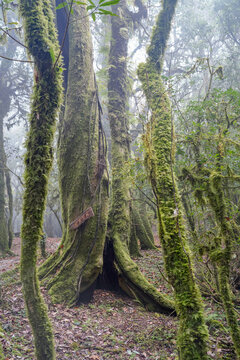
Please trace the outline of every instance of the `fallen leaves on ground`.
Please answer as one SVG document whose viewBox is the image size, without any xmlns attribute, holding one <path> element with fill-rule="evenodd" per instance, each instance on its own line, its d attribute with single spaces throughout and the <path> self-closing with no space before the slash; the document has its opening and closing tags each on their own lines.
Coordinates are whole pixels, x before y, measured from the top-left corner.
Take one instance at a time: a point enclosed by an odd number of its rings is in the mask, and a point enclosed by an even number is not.
<svg viewBox="0 0 240 360">
<path fill-rule="evenodd" d="M 177 322 L 175 318 L 160 314 L 151 313 L 142 308 L 132 299 L 109 291 L 95 290 L 93 299 L 89 304 L 67 309 L 64 305 L 52 305 L 46 290 L 42 288 L 42 292 L 49 309 L 49 315 L 53 324 L 57 356 L 57 360 L 102 360 L 107 359 L 126 360 L 130 359 L 139 360 L 173 360 L 177 357 L 176 342 L 176 330 Z M 0 316 L 0 320 L 3 327 L 4 337 L 0 337 L 3 347 L 6 360 L 20 359 L 31 360 L 35 359 L 32 333 L 26 315 L 18 274 L 14 274 L 17 280 L 15 284 L 4 286 L 2 292 Z M 161 273 L 163 269 L 160 251 L 142 251 L 144 256 L 136 261 L 150 281 L 157 285 L 159 289 L 165 293 L 171 293 L 171 288 Z M 234 359 L 230 337 L 222 336 L 221 329 L 217 330 L 212 336 L 213 341 L 209 351 L 210 359 Z M 53 252 L 59 243 L 56 239 L 47 239 L 48 251 Z M 9 263 L 3 263 L 9 259 L 0 259 L 1 267 L 8 270 Z M 21 243 L 15 239 L 14 243 L 15 248 Z M 208 306 L 208 311 L 212 315 L 212 307 Z M 19 256 L 16 256 L 16 263 L 19 263 Z M 19 254 L 19 249 L 15 252 Z"/>
</svg>

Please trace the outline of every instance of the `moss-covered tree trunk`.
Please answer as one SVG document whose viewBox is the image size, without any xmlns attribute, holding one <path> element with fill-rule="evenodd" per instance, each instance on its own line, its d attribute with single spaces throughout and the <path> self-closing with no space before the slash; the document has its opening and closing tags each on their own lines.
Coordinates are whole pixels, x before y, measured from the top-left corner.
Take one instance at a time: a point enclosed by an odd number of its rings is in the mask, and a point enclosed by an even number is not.
<svg viewBox="0 0 240 360">
<path fill-rule="evenodd" d="M 233 296 L 230 284 L 230 267 L 232 252 L 232 245 L 234 237 L 234 232 L 229 222 L 227 214 L 227 209 L 224 196 L 221 172 L 212 172 L 209 180 L 207 193 L 210 203 L 215 215 L 220 231 L 220 237 L 216 247 L 212 252 L 211 257 L 213 261 L 217 264 L 217 273 L 220 293 L 226 316 L 227 321 L 237 357 L 237 359 L 240 359 L 240 330 L 238 322 L 238 316 L 233 304 Z"/>
<path fill-rule="evenodd" d="M 219 229 L 218 237 L 215 241 L 215 245 L 209 255 L 217 269 L 217 282 L 221 298 L 224 308 L 228 325 L 233 342 L 237 358 L 240 359 L 240 330 L 236 310 L 234 309 L 233 298 L 230 282 L 230 270 L 232 254 L 232 248 L 235 237 L 234 230 L 229 220 L 230 220 L 224 194 L 224 187 L 222 171 L 224 156 L 224 139 L 220 130 L 217 146 L 216 160 L 217 160 L 215 171 L 210 171 L 201 167 L 198 168 L 199 173 L 198 174 L 197 183 L 203 187 L 203 183 L 205 185 L 206 193 L 210 204 L 214 213 Z"/>
<path fill-rule="evenodd" d="M 144 277 L 139 270 L 137 266 L 131 259 L 129 253 L 130 231 L 131 220 L 130 207 L 130 180 L 127 174 L 128 173 L 127 164 L 129 159 L 130 145 L 127 110 L 128 102 L 127 67 L 128 43 L 128 24 L 129 18 L 126 16 L 127 12 L 125 0 L 121 0 L 119 4 L 113 7 L 113 12 L 117 14 L 117 17 L 111 17 L 111 40 L 109 58 L 108 102 L 108 108 L 111 132 L 112 158 L 112 205 L 110 217 L 110 222 L 111 226 L 110 237 L 113 244 L 115 260 L 118 272 L 120 287 L 130 295 L 139 299 L 147 308 L 157 311 L 170 311 L 173 307 L 172 303 L 165 297 L 158 292 Z"/>
<path fill-rule="evenodd" d="M 103 253 L 106 234 L 106 229 L 108 213 L 108 181 L 106 169 L 106 144 L 100 118 L 100 112 L 98 96 L 93 67 L 92 44 L 88 17 L 86 13 L 86 7 L 78 5 L 74 7 L 74 14 L 71 19 L 69 31 L 69 55 L 68 84 L 66 93 L 65 108 L 60 130 L 59 145 L 58 152 L 63 225 L 63 235 L 61 244 L 57 252 L 50 258 L 46 262 L 40 270 L 40 275 L 48 284 L 49 292 L 54 302 L 65 302 L 69 304 L 73 304 L 90 298 L 103 264 Z M 82 224 L 73 229 L 71 225 L 78 218 L 83 220 Z"/>
<path fill-rule="evenodd" d="M 146 152 L 146 162 L 153 189 L 157 200 L 159 224 L 159 233 L 164 254 L 165 268 L 170 282 L 174 290 L 176 308 L 179 319 L 178 343 L 179 359 L 185 360 L 200 359 L 207 359 L 207 340 L 208 336 L 203 314 L 203 307 L 199 290 L 196 284 L 190 252 L 187 245 L 180 200 L 173 170 L 173 163 L 174 153 L 172 116 L 169 99 L 161 78 L 162 61 L 177 0 L 163 0 L 163 10 L 159 14 L 148 51 L 148 58 L 145 64 L 139 66 L 138 72 L 148 104 L 152 113 L 145 138 Z"/>
<path fill-rule="evenodd" d="M 97 91 L 93 69 L 91 39 L 88 19 L 85 8 L 77 6 L 74 10 L 74 17 L 70 24 L 69 35 L 69 55 L 68 82 L 64 117 L 61 125 L 59 145 L 59 161 L 60 183 L 63 217 L 63 237 L 62 242 L 57 252 L 44 263 L 39 272 L 40 277 L 47 285 L 54 302 L 65 302 L 70 305 L 89 300 L 96 286 L 117 288 L 121 286 L 129 295 L 138 298 L 151 309 L 173 312 L 173 303 L 158 293 L 156 289 L 148 283 L 139 271 L 136 265 L 130 258 L 128 250 L 130 232 L 129 187 L 128 179 L 124 171 L 129 152 L 129 143 L 125 135 L 127 131 L 127 121 L 122 132 L 123 124 L 126 119 L 126 96 L 122 93 L 123 89 L 120 78 L 115 81 L 113 77 L 108 81 L 118 85 L 111 92 L 111 118 L 116 117 L 115 111 L 122 115 L 115 123 L 112 161 L 114 169 L 113 202 L 112 215 L 110 220 L 112 237 L 106 239 L 106 230 L 108 215 L 108 177 L 105 158 L 106 154 L 105 145 L 105 140 L 100 120 L 100 110 Z M 123 53 L 127 56 L 127 41 L 120 45 L 116 64 L 119 68 L 120 74 L 123 68 L 126 80 L 126 60 L 121 63 L 119 59 Z M 122 26 L 123 21 L 120 15 L 120 23 L 114 24 L 117 36 L 121 29 L 121 39 L 127 36 L 127 28 Z M 90 214 L 81 225 L 73 229 L 73 222 L 77 219 L 83 219 L 84 214 Z M 117 99 L 123 95 L 124 107 L 119 111 L 118 107 L 119 102 L 114 100 L 115 94 Z"/>
<path fill-rule="evenodd" d="M 47 308 L 41 295 L 36 269 L 37 249 L 42 231 L 43 217 L 46 200 L 48 178 L 53 159 L 53 152 L 52 145 L 56 120 L 61 100 L 61 81 L 57 66 L 54 67 L 54 60 L 59 50 L 57 42 L 50 2 L 46 0 L 20 0 L 20 8 L 24 21 L 25 38 L 28 49 L 34 60 L 35 81 L 31 106 L 31 111 L 29 119 L 30 127 L 26 143 L 25 168 L 25 187 L 23 205 L 23 221 L 21 235 L 22 240 L 21 253 L 21 278 L 23 286 L 23 292 L 29 320 L 33 330 L 37 360 L 50 360 L 55 359 L 55 354 L 52 329 L 47 313 Z"/>
</svg>

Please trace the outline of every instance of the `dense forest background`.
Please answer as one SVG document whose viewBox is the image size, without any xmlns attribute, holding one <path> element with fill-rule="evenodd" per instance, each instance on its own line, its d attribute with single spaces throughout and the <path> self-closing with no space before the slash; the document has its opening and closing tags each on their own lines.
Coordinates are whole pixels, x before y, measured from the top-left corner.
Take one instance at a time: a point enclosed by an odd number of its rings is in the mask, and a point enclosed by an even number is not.
<svg viewBox="0 0 240 360">
<path fill-rule="evenodd" d="M 41 298 L 32 298 L 29 282 L 39 287 L 35 278 L 37 256 L 42 265 L 38 272 L 41 282 L 48 290 L 53 302 L 74 306 L 91 301 L 95 288 L 125 292 L 154 313 L 177 314 L 179 321 L 177 343 L 173 341 L 169 353 L 160 355 L 159 359 L 238 359 L 240 355 L 239 304 L 240 275 L 239 268 L 240 211 L 239 134 L 240 112 L 240 29 L 240 5 L 238 0 L 216 0 L 196 2 L 192 0 L 166 1 L 115 1 L 95 3 L 89 0 L 86 6 L 77 1 L 64 2 L 58 1 L 51 7 L 48 1 L 41 1 L 43 24 L 30 21 L 31 10 L 23 0 L 18 2 L 2 0 L 0 6 L 0 239 L 1 261 L 13 257 L 12 247 L 22 230 L 22 250 L 21 275 L 28 314 L 34 335 L 37 359 L 54 359 L 53 341 L 46 309 L 35 318 L 31 311 L 32 302 L 43 305 Z M 158 358 L 150 352 L 145 356 L 135 348 L 119 358 Z M 47 238 L 62 238 L 61 243 L 56 239 L 56 252 L 49 257 L 46 250 Z M 146 266 L 152 266 L 151 260 L 159 264 L 150 276 Z M 93 359 L 112 358 L 100 351 Z M 28 267 L 24 266 L 32 251 L 34 261 Z M 28 241 L 36 237 L 36 249 L 30 248 Z M 35 141 L 46 153 L 31 148 Z M 36 211 L 35 222 L 30 224 L 30 213 Z M 161 345 L 161 337 L 154 333 L 155 339 Z M 47 161 L 41 170 L 41 157 Z M 45 324 L 39 333 L 39 324 L 42 320 Z M 53 143 L 53 151 L 44 139 Z M 39 162 L 36 168 L 31 170 L 31 164 Z M 134 262 L 138 263 L 146 278 L 141 273 Z M 39 41 L 37 31 L 44 34 Z M 151 262 L 144 267 L 147 256 Z M 205 314 L 207 308 L 211 308 L 210 315 Z M 29 272 L 35 275 L 30 282 Z M 44 209 L 44 223 L 40 214 Z M 154 342 L 146 346 L 158 347 Z M 220 342 L 215 349 L 211 344 Z M 24 255 L 24 248 L 31 250 Z M 51 17 L 52 7 L 55 18 Z"/>
</svg>

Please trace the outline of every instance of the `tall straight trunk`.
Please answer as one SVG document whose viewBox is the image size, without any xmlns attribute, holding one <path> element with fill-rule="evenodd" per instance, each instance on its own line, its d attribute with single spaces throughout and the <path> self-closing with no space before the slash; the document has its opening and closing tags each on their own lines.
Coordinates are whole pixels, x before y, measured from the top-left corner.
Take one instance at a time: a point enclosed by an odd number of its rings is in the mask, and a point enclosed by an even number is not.
<svg viewBox="0 0 240 360">
<path fill-rule="evenodd" d="M 3 118 L 0 113 L 0 251 L 3 253 L 7 251 L 9 249 L 8 238 L 7 223 L 5 211 L 5 169 L 4 171 L 5 163 L 5 158 L 3 138 Z"/>
<path fill-rule="evenodd" d="M 173 139 L 173 128 L 170 102 L 161 78 L 161 71 L 163 58 L 177 0 L 163 0 L 163 8 L 158 17 L 148 50 L 148 58 L 145 64 L 139 66 L 138 72 L 149 107 L 152 113 L 145 138 L 146 155 L 145 159 L 154 193 L 156 197 L 158 207 L 159 233 L 164 255 L 165 266 L 169 281 L 174 290 L 176 308 L 179 319 L 178 341 L 179 359 L 183 360 L 202 359 L 207 359 L 207 343 L 208 333 L 203 314 L 203 307 L 199 290 L 196 284 L 190 251 L 187 244 L 182 212 L 182 208 L 173 169 L 174 148 Z"/>
<path fill-rule="evenodd" d="M 21 233 L 22 242 L 21 247 L 21 278 L 23 286 L 23 292 L 29 320 L 33 331 L 36 356 L 38 360 L 55 360 L 55 353 L 52 329 L 47 313 L 47 308 L 41 295 L 37 275 L 36 266 L 38 242 L 42 233 L 43 217 L 46 201 L 48 179 L 53 160 L 53 151 L 52 146 L 56 119 L 61 101 L 61 78 L 59 74 L 58 67 L 54 65 L 54 60 L 59 52 L 50 1 L 46 0 L 20 0 L 20 8 L 24 21 L 25 38 L 28 49 L 34 60 L 35 70 L 35 79 L 29 120 L 30 126 L 26 144 L 25 167 L 25 188 L 23 202 L 23 221 Z"/>
<path fill-rule="evenodd" d="M 6 196 L 6 192 L 8 196 L 9 195 L 8 191 L 9 187 L 8 177 L 5 178 L 6 172 L 6 159 L 4 147 L 4 118 L 8 113 L 10 109 L 11 101 L 11 92 L 8 86 L 9 79 L 8 78 L 8 73 L 13 63 L 2 58 L 0 66 L 0 251 L 4 253 L 5 251 L 9 250 L 11 243 L 11 231 L 9 234 L 8 227 L 8 223 L 10 226 L 11 216 L 11 212 L 10 214 L 9 223 L 7 219 L 5 212 L 5 208 L 7 205 Z M 7 44 L 5 54 L 8 57 L 13 58 L 16 51 L 16 46 L 13 40 L 10 39 Z M 11 204 L 11 200 L 9 197 L 9 211 Z"/>
<path fill-rule="evenodd" d="M 8 230 L 8 246 L 10 250 L 12 245 L 13 239 L 13 228 L 12 224 L 13 216 L 13 196 L 11 183 L 11 179 L 10 174 L 8 169 L 5 169 L 5 173 L 6 185 L 8 197 L 8 211 L 9 211 L 7 224 Z"/>
<path fill-rule="evenodd" d="M 40 277 L 45 279 L 53 302 L 65 302 L 70 305 L 90 298 L 103 264 L 103 254 L 108 213 L 108 180 L 106 168 L 106 144 L 101 122 L 99 102 L 93 66 L 92 45 L 89 22 L 85 7 L 77 5 L 74 9 L 74 13 L 71 19 L 69 30 L 69 57 L 68 80 L 64 113 L 60 128 L 58 152 L 63 228 L 63 235 L 61 245 L 55 254 L 47 260 L 40 270 Z M 79 217 L 83 220 L 81 224 L 74 228 L 71 224 Z M 59 14 L 58 21 L 62 20 Z"/>
</svg>

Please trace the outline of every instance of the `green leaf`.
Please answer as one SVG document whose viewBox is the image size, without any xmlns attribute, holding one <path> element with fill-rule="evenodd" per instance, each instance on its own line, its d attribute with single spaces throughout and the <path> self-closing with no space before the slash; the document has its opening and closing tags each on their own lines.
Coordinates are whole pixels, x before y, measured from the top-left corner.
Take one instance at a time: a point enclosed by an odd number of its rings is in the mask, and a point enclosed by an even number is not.
<svg viewBox="0 0 240 360">
<path fill-rule="evenodd" d="M 67 2 L 63 2 L 59 4 L 56 8 L 56 10 L 60 9 L 68 5 L 68 3 Z"/>
<path fill-rule="evenodd" d="M 113 5 L 118 4 L 120 0 L 110 0 L 112 1 L 108 1 L 104 3 L 101 3 L 100 7 L 101 5 L 101 7 L 104 6 L 109 6 Z"/>
<path fill-rule="evenodd" d="M 91 15 L 94 22 L 96 20 L 96 16 L 95 13 L 92 13 Z"/>
<path fill-rule="evenodd" d="M 114 16 L 118 16 L 110 11 L 105 10 L 103 9 L 99 9 L 99 12 L 97 13 L 101 14 Z"/>
<path fill-rule="evenodd" d="M 90 10 L 96 7 L 95 5 L 89 5 L 88 7 L 87 5 L 87 10 Z"/>
<path fill-rule="evenodd" d="M 74 0 L 73 2 L 79 5 L 86 5 L 86 3 L 80 1 Z"/>
<path fill-rule="evenodd" d="M 97 5 L 94 4 L 92 0 L 86 0 L 95 7 Z"/>
</svg>

